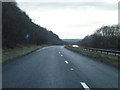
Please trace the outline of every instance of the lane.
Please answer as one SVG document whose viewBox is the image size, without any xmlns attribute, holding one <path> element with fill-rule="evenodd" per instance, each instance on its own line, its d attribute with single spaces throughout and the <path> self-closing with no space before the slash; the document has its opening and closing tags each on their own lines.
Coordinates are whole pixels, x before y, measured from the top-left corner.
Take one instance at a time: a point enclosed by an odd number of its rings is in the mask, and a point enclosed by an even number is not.
<svg viewBox="0 0 120 90">
<path fill-rule="evenodd" d="M 34 52 L 28 55 L 13 61 L 8 64 L 7 63 L 4 67 L 3 65 L 3 88 L 84 88 L 80 84 L 79 82 L 81 81 L 79 77 L 75 74 L 73 70 L 70 70 L 69 64 L 68 66 L 65 62 L 65 61 L 64 57 L 61 56 L 59 52 L 60 47 L 58 46 L 52 46 L 50 47 L 41 49 Z"/>
<path fill-rule="evenodd" d="M 109 65 L 105 64 L 93 59 L 87 57 L 73 52 L 69 50 L 62 47 L 60 50 L 60 51 L 64 56 L 65 59 L 69 62 L 71 66 L 75 68 L 75 72 L 81 79 L 81 81 L 85 81 L 83 82 L 87 83 L 88 86 L 90 86 L 90 88 L 118 88 L 118 68 L 113 67 Z"/>
<path fill-rule="evenodd" d="M 91 88 L 118 88 L 118 69 L 111 66 L 105 64 L 89 58 L 85 56 L 81 55 L 78 54 L 66 49 L 62 46 L 49 46 L 51 47 L 46 47 L 38 50 L 28 55 L 18 59 L 4 66 L 3 67 L 3 87 L 6 88 L 82 88 L 89 87 L 87 90 L 89 89 L 92 90 Z"/>
</svg>

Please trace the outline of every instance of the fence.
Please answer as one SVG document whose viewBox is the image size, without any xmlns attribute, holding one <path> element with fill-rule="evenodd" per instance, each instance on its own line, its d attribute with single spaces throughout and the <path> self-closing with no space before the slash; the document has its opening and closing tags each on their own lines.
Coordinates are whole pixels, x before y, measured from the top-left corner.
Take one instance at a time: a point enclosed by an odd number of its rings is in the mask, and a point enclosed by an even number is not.
<svg viewBox="0 0 120 90">
<path fill-rule="evenodd" d="M 84 48 L 84 50 L 94 51 L 103 53 L 115 55 L 120 55 L 120 51 L 112 50 L 101 49 L 95 48 Z"/>
</svg>

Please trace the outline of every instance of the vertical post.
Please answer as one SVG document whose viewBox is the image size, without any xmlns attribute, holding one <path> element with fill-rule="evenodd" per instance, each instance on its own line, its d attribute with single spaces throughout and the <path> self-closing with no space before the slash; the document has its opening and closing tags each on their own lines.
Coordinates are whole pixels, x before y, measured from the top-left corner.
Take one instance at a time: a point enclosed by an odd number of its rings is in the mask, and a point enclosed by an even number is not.
<svg viewBox="0 0 120 90">
<path fill-rule="evenodd" d="M 108 50 L 107 53 L 108 55 Z"/>
</svg>

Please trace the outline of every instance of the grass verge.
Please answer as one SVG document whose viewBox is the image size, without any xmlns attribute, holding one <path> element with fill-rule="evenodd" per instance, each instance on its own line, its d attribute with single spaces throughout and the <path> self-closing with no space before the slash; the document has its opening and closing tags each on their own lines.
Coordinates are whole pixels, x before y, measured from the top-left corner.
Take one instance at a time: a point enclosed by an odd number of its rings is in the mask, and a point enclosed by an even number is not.
<svg viewBox="0 0 120 90">
<path fill-rule="evenodd" d="M 118 67 L 120 64 L 118 60 L 119 60 L 120 56 L 110 55 L 106 54 L 93 51 L 83 50 L 82 46 L 81 48 L 77 48 L 69 46 L 65 46 L 65 48 L 66 48 L 73 51 L 86 56 L 90 57 L 105 63 L 112 65 L 116 67 Z"/>
<path fill-rule="evenodd" d="M 47 45 L 26 45 L 28 46 L 21 45 L 17 45 L 17 47 L 13 49 L 5 48 L 2 50 L 2 63 L 8 62 L 9 61 L 13 59 L 27 54 L 33 51 L 43 47 Z"/>
</svg>

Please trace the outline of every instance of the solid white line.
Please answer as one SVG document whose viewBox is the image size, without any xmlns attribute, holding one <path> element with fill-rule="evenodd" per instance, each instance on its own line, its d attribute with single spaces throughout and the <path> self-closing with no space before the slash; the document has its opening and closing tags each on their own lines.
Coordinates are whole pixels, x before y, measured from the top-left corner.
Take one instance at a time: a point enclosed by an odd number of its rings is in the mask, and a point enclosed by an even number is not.
<svg viewBox="0 0 120 90">
<path fill-rule="evenodd" d="M 84 89 L 86 90 L 90 90 L 90 88 L 85 84 L 87 83 L 81 82 L 80 82 Z"/>
<path fill-rule="evenodd" d="M 70 62 L 66 61 L 64 62 L 67 64 Z"/>
<path fill-rule="evenodd" d="M 43 49 L 40 49 L 35 52 L 38 52 L 42 50 Z"/>
<path fill-rule="evenodd" d="M 48 47 L 44 47 L 40 49 L 35 52 L 38 52 L 45 49 L 50 48 Z"/>
</svg>

